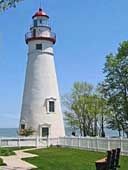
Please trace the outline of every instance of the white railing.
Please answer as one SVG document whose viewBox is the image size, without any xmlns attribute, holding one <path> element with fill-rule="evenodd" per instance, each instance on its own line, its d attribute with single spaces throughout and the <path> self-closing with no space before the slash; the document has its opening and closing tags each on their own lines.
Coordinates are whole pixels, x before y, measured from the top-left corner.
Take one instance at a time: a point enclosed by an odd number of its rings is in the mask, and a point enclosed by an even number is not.
<svg viewBox="0 0 128 170">
<path fill-rule="evenodd" d="M 35 38 L 45 38 L 54 39 L 52 40 L 56 41 L 56 34 L 53 32 L 51 32 L 47 35 L 44 34 L 43 31 L 39 31 L 41 32 L 36 32 L 34 36 L 33 32 L 28 32 L 25 34 L 25 38 L 26 42 L 28 39 Z"/>
<path fill-rule="evenodd" d="M 128 155 L 128 139 L 126 138 L 108 138 L 90 137 L 69 137 L 51 138 L 33 137 L 23 137 L 7 138 L 3 137 L 5 138 L 0 138 L 0 147 L 21 147 L 25 146 L 40 147 L 48 147 L 52 145 L 57 145 L 65 147 L 77 148 L 90 150 L 101 151 L 106 151 L 115 148 L 121 148 L 122 155 L 123 154 L 124 154 Z"/>
<path fill-rule="evenodd" d="M 105 151 L 115 148 L 121 148 L 122 155 L 123 154 L 128 154 L 128 139 L 126 138 L 111 138 L 107 137 L 109 138 L 92 137 L 63 137 L 64 138 L 60 138 L 59 142 L 61 146 L 67 147 L 78 148 L 91 150 L 100 151 Z"/>
<path fill-rule="evenodd" d="M 51 138 L 35 137 L 14 137 L 16 138 L 10 137 L 7 138 L 3 137 L 5 138 L 0 138 L 0 147 L 22 147 L 26 146 L 30 147 L 28 146 L 33 147 L 47 147 L 51 145 L 59 145 L 59 138 Z"/>
</svg>

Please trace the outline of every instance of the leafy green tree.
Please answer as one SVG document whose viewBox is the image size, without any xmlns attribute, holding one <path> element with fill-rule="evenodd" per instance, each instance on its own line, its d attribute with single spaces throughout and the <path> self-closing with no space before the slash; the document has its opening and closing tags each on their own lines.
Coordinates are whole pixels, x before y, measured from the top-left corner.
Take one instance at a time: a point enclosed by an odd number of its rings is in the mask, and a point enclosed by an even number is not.
<svg viewBox="0 0 128 170">
<path fill-rule="evenodd" d="M 64 119 L 66 123 L 66 126 L 71 127 L 73 133 L 74 132 L 77 130 L 75 129 L 79 129 L 79 125 L 78 120 L 76 117 L 76 115 L 74 111 L 73 111 L 71 107 L 72 107 L 73 101 L 71 95 L 72 94 L 64 94 L 66 95 L 62 96 L 62 100 L 64 111 L 65 109 L 64 114 Z"/>
<path fill-rule="evenodd" d="M 91 113 L 91 96 L 93 93 L 93 86 L 90 84 L 86 82 L 75 82 L 73 86 L 72 92 L 72 96 L 73 100 L 72 109 L 76 114 L 79 124 L 80 130 L 83 135 L 83 136 L 87 136 L 87 135 L 91 136 L 92 135 L 93 123 L 92 125 L 93 119 L 93 117 Z"/>
<path fill-rule="evenodd" d="M 85 136 L 89 135 L 90 136 L 94 136 L 98 135 L 98 125 L 100 110 L 100 99 L 98 95 L 96 94 L 94 94 L 94 89 L 92 85 L 87 83 L 88 82 L 75 82 L 73 85 L 73 86 L 71 94 L 66 95 L 62 98 L 65 100 L 63 100 L 66 107 L 65 108 L 65 118 L 70 126 L 72 127 L 79 128 L 81 136 Z"/>
<path fill-rule="evenodd" d="M 67 112 L 63 113 L 65 114 L 65 120 L 68 126 L 71 127 L 72 131 L 72 132 L 76 132 L 76 131 L 78 128 L 78 121 L 76 117 L 73 113 L 74 112 L 69 113 L 71 112 Z"/>
<path fill-rule="evenodd" d="M 65 94 L 62 98 L 63 107 L 65 111 L 64 110 L 64 114 L 65 118 L 64 117 L 67 126 L 71 127 L 72 131 L 76 132 L 75 131 L 76 129 L 80 129 L 80 133 L 82 137 L 82 129 L 80 121 L 80 119 L 78 119 L 76 112 L 77 111 L 74 111 L 72 107 L 74 102 L 74 99 L 72 98 L 72 94 Z"/>
<path fill-rule="evenodd" d="M 104 90 L 104 94 L 106 98 L 108 101 L 108 103 L 111 108 L 112 117 L 111 121 L 108 122 L 110 127 L 114 129 L 117 129 L 119 132 L 123 129 L 128 138 L 128 41 L 125 41 L 120 44 L 116 54 L 115 55 L 111 54 L 107 55 L 106 59 L 105 68 L 104 66 L 105 79 L 103 85 Z"/>
<path fill-rule="evenodd" d="M 100 111 L 100 106 L 101 108 L 100 103 L 100 99 L 98 95 L 96 94 L 94 94 L 91 98 L 91 108 L 90 113 L 91 111 L 94 121 L 94 125 L 93 136 L 97 136 L 98 134 L 98 122 Z"/>
<path fill-rule="evenodd" d="M 11 7 L 16 7 L 16 4 L 24 0 L 0 0 L 0 11 L 2 11 L 6 10 Z"/>
<path fill-rule="evenodd" d="M 99 101 L 99 120 L 100 130 L 101 128 L 100 132 L 100 136 L 103 137 L 105 137 L 105 130 L 104 130 L 106 123 L 107 125 L 107 120 L 106 122 L 107 118 L 111 115 L 109 114 L 110 112 L 110 107 L 108 106 L 108 102 L 106 97 L 105 94 L 103 83 L 99 83 L 96 88 L 96 94 L 98 95 Z"/>
</svg>

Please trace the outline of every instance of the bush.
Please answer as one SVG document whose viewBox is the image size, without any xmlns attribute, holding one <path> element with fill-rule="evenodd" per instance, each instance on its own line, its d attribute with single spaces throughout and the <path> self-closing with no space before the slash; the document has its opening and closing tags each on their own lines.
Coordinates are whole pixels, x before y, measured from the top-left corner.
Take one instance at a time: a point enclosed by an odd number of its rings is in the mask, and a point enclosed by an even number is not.
<svg viewBox="0 0 128 170">
<path fill-rule="evenodd" d="M 14 155 L 15 154 L 11 149 L 7 148 L 0 148 L 0 156 L 7 156 Z"/>
<path fill-rule="evenodd" d="M 0 166 L 4 165 L 3 164 L 3 161 L 0 157 Z"/>
<path fill-rule="evenodd" d="M 24 137 L 32 136 L 33 135 L 35 131 L 30 127 L 31 128 L 20 129 L 18 133 L 20 136 L 26 136 Z"/>
<path fill-rule="evenodd" d="M 6 165 L 0 157 L 0 166 L 6 166 Z"/>
</svg>

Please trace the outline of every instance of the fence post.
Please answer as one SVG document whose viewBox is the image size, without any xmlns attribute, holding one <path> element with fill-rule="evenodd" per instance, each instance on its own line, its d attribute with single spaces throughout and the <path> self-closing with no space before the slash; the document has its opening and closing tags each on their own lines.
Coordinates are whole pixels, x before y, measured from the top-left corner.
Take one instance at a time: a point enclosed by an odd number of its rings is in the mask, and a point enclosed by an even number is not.
<svg viewBox="0 0 128 170">
<path fill-rule="evenodd" d="M 123 137 L 120 137 L 120 145 L 121 151 L 123 154 Z"/>
<path fill-rule="evenodd" d="M 87 137 L 87 148 L 90 149 L 90 137 Z M 85 138 L 84 139 L 85 141 Z"/>
<path fill-rule="evenodd" d="M 57 144 L 59 147 L 59 141 L 60 137 L 58 138 L 57 139 Z"/>
<path fill-rule="evenodd" d="M 38 148 L 38 136 L 36 136 L 35 143 L 35 147 Z"/>
<path fill-rule="evenodd" d="M 20 149 L 20 137 L 18 137 L 18 146 Z"/>
<path fill-rule="evenodd" d="M 110 150 L 110 137 L 107 138 L 108 144 L 108 150 Z"/>
<path fill-rule="evenodd" d="M 98 140 L 98 136 L 96 136 L 96 151 L 100 150 L 99 149 L 99 147 L 98 142 L 99 144 Z"/>
<path fill-rule="evenodd" d="M 61 140 L 61 137 L 59 137 L 58 140 L 58 145 L 61 145 L 61 141 L 60 143 Z"/>
<path fill-rule="evenodd" d="M 71 147 L 73 147 L 73 142 L 74 144 L 73 138 L 72 136 L 71 139 Z"/>
<path fill-rule="evenodd" d="M 78 148 L 80 148 L 80 137 L 78 137 Z"/>
<path fill-rule="evenodd" d="M 65 146 L 65 137 L 63 137 L 63 146 Z"/>
<path fill-rule="evenodd" d="M 46 141 L 47 139 L 47 149 L 49 146 L 49 137 L 47 137 Z"/>
</svg>

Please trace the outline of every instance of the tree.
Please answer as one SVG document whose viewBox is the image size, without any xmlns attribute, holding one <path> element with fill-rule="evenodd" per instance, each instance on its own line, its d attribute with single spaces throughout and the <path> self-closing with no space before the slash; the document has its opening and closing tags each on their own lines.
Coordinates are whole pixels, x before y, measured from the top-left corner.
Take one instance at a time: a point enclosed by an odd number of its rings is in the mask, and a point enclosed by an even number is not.
<svg viewBox="0 0 128 170">
<path fill-rule="evenodd" d="M 24 0 L 0 0 L 0 11 L 2 11 L 6 10 L 11 7 L 16 7 L 16 4 Z"/>
<path fill-rule="evenodd" d="M 66 107 L 65 108 L 65 118 L 70 126 L 75 128 L 79 128 L 81 136 L 85 136 L 89 135 L 90 136 L 94 136 L 98 135 L 98 119 L 100 111 L 100 99 L 98 95 L 96 94 L 94 94 L 94 89 L 92 85 L 86 82 L 75 82 L 73 85 L 72 91 L 71 94 L 65 95 L 63 98 L 63 102 Z"/>
<path fill-rule="evenodd" d="M 97 136 L 98 134 L 98 121 L 100 112 L 101 108 L 100 110 L 101 106 L 100 103 L 101 101 L 98 95 L 99 94 L 95 94 L 92 96 L 91 103 L 91 112 L 93 116 L 94 122 L 94 127 L 93 136 Z"/>
<path fill-rule="evenodd" d="M 72 106 L 72 109 L 76 114 L 79 124 L 80 131 L 83 136 L 87 136 L 87 135 L 91 136 L 92 135 L 93 123 L 92 125 L 93 119 L 91 112 L 91 96 L 93 93 L 93 86 L 90 84 L 86 82 L 76 82 L 73 84 L 72 95 L 73 102 L 71 108 Z"/>
<path fill-rule="evenodd" d="M 104 89 L 104 85 L 103 83 L 99 83 L 96 88 L 96 92 L 99 98 L 99 123 L 101 130 L 100 135 L 101 137 L 105 137 L 105 131 L 104 129 L 106 124 L 106 120 L 110 115 L 109 116 L 110 110 L 110 106 L 109 108 L 108 103 L 107 98 L 106 98 L 104 93 L 105 93 Z"/>
<path fill-rule="evenodd" d="M 117 129 L 119 132 L 119 134 L 122 129 L 128 137 L 128 41 L 125 41 L 120 44 L 116 54 L 115 55 L 111 54 L 107 55 L 106 59 L 105 68 L 104 66 L 105 79 L 103 83 L 104 93 L 105 96 L 111 109 L 111 114 L 112 118 L 111 121 L 108 122 L 110 127 L 114 129 Z"/>
<path fill-rule="evenodd" d="M 78 129 L 78 121 L 76 117 L 73 113 L 74 112 L 69 113 L 71 112 L 67 112 L 63 113 L 65 114 L 65 120 L 68 126 L 71 127 L 72 131 L 72 132 L 76 132 L 76 129 Z"/>
<path fill-rule="evenodd" d="M 64 117 L 65 115 L 64 119 L 66 123 L 66 124 L 69 128 L 70 126 L 72 130 L 72 132 L 75 132 L 77 128 L 78 129 L 79 129 L 79 125 L 78 120 L 75 113 L 72 109 L 71 107 L 72 107 L 73 102 L 72 98 L 70 94 L 64 94 L 66 95 L 62 96 L 62 101 L 65 112 L 64 110 Z"/>
</svg>

